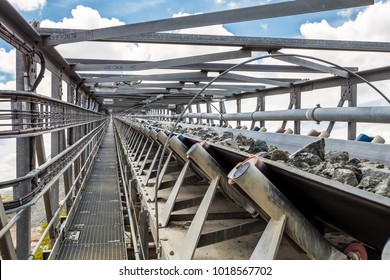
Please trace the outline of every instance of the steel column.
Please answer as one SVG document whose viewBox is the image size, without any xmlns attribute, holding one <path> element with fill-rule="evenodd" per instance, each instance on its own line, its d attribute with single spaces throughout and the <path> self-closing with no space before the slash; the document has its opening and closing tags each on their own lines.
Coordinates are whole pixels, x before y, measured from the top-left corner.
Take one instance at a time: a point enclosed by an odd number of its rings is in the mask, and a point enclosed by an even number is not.
<svg viewBox="0 0 390 280">
<path fill-rule="evenodd" d="M 18 259 L 27 259 L 30 253 L 31 233 L 31 209 L 28 207 L 17 222 L 16 229 L 16 254 Z M 33 147 L 33 140 L 29 137 L 24 138 L 16 138 L 16 176 L 20 177 L 24 176 L 32 170 L 34 169 L 34 164 L 33 160 L 34 156 Z M 26 56 L 17 51 L 16 54 L 16 90 L 20 90 L 23 91 L 28 85 L 25 84 L 25 74 L 28 68 L 27 60 Z M 14 188 L 14 199 L 17 199 L 31 192 L 31 186 L 29 182 L 24 182 L 19 186 Z M 22 124 L 22 119 L 17 118 L 13 120 L 14 126 L 17 129 L 22 129 L 26 126 Z M 26 110 L 25 105 L 20 102 L 16 103 L 17 104 L 12 103 L 13 109 L 19 111 Z"/>
<path fill-rule="evenodd" d="M 255 111 L 264 111 L 264 102 L 265 98 L 263 96 L 259 95 L 258 95 L 256 99 L 256 106 Z M 253 120 L 250 127 L 250 131 L 251 129 L 252 131 L 256 124 L 256 121 Z M 261 121 L 260 123 L 260 127 L 264 127 L 265 126 L 264 121 Z"/>
<path fill-rule="evenodd" d="M 62 143 L 62 137 L 64 137 L 63 131 L 61 132 L 51 132 L 51 158 L 55 157 L 58 154 L 63 150 Z M 51 97 L 57 99 L 61 99 L 62 93 L 62 79 L 52 74 L 51 85 Z M 52 213 L 53 215 L 55 210 L 58 206 L 59 200 L 59 180 L 51 186 L 51 197 Z M 57 108 L 52 108 L 52 113 L 53 111 L 57 115 L 56 118 L 60 118 L 62 114 Z"/>
<path fill-rule="evenodd" d="M 207 113 L 212 113 L 211 103 L 210 105 L 209 101 L 207 104 L 206 102 L 206 109 Z M 208 119 L 207 120 L 207 124 L 213 125 L 214 124 L 214 120 Z"/>
<path fill-rule="evenodd" d="M 349 86 L 350 93 L 350 97 L 348 100 L 348 106 L 351 107 L 357 107 L 357 85 L 355 84 Z M 348 122 L 348 140 L 355 140 L 357 135 L 357 123 L 355 122 Z"/>
<path fill-rule="evenodd" d="M 241 112 L 241 98 L 237 98 L 236 101 L 236 110 L 237 114 L 240 114 Z M 241 120 L 237 120 L 236 123 L 237 126 L 241 126 Z"/>
<path fill-rule="evenodd" d="M 200 104 L 198 102 L 196 105 L 196 111 L 199 115 L 201 112 Z M 201 118 L 197 118 L 197 124 L 201 125 L 202 123 L 202 119 Z"/>
<path fill-rule="evenodd" d="M 219 104 L 219 110 L 221 114 L 226 114 L 226 110 L 225 103 L 224 101 L 220 101 Z M 224 124 L 224 121 L 222 119 L 220 122 L 220 123 L 221 128 Z M 225 124 L 227 125 L 228 123 L 227 121 Z"/>
<path fill-rule="evenodd" d="M 295 109 L 301 109 L 301 92 L 295 86 L 290 96 L 290 101 L 294 106 Z M 298 119 L 297 121 L 294 121 L 294 134 L 298 134 L 298 136 L 301 132 L 301 123 Z"/>
</svg>

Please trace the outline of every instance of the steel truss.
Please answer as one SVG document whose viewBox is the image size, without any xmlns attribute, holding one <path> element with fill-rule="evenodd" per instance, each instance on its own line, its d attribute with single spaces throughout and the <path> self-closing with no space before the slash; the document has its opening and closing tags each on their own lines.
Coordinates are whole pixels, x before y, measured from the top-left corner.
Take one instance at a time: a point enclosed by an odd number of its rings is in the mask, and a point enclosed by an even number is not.
<svg viewBox="0 0 390 280">
<path fill-rule="evenodd" d="M 266 233 L 249 257 L 258 258 L 273 258 L 278 250 L 282 233 L 286 230 L 292 232 L 286 214 L 273 216 L 260 220 L 251 216 L 259 210 L 258 205 L 245 197 L 242 192 L 229 186 L 227 176 L 233 166 L 227 168 L 203 147 L 188 151 L 194 143 L 175 137 L 168 139 L 164 133 L 133 124 L 133 118 L 139 117 L 160 121 L 176 120 L 193 96 L 217 76 L 235 65 L 225 60 L 255 56 L 253 52 L 267 52 L 271 59 L 282 60 L 286 65 L 258 64 L 242 65 L 222 77 L 199 96 L 185 114 L 183 126 L 205 121 L 212 126 L 216 120 L 221 127 L 235 120 L 238 127 L 246 120 L 251 121 L 251 129 L 259 122 L 261 128 L 270 120 L 280 120 L 282 130 L 286 129 L 288 120 L 294 121 L 294 134 L 301 134 L 301 121 L 330 121 L 326 131 L 329 135 L 337 121 L 348 122 L 348 140 L 355 140 L 358 122 L 389 123 L 388 107 L 357 108 L 357 84 L 389 80 L 389 66 L 359 71 L 358 65 L 337 66 L 292 55 L 283 56 L 281 49 L 320 50 L 373 52 L 388 53 L 390 48 L 389 42 L 367 42 L 236 36 L 219 36 L 167 33 L 164 31 L 318 12 L 374 4 L 372 0 L 289 1 L 240 9 L 105 28 L 85 30 L 39 28 L 37 21 L 29 25 L 8 1 L 0 0 L 0 38 L 17 49 L 16 91 L 0 91 L 0 139 L 13 139 L 16 144 L 16 179 L 0 183 L 0 188 L 12 187 L 13 193 L 12 202 L 0 201 L 0 248 L 3 259 L 32 259 L 44 237 L 31 249 L 31 206 L 43 198 L 48 226 L 43 235 L 49 233 L 51 240 L 50 258 L 54 258 L 73 215 L 82 189 L 107 126 L 107 117 L 111 114 L 119 117 L 115 120 L 117 153 L 132 240 L 135 258 L 148 258 L 149 252 L 148 231 L 150 226 L 159 257 L 191 259 L 200 251 L 196 248 L 232 238 L 259 234 L 264 229 Z M 177 58 L 171 57 L 158 61 L 148 61 L 83 58 L 65 58 L 53 47 L 57 45 L 90 41 L 100 44 L 107 42 L 161 44 L 188 46 L 222 46 L 230 48 L 226 51 Z M 340 99 L 334 108 L 317 108 L 302 109 L 302 93 L 333 87 L 340 88 Z M 340 145 L 352 154 L 357 153 L 366 157 L 389 154 L 385 146 L 359 150 L 360 144 L 331 141 L 335 146 Z M 165 230 L 171 222 L 184 222 L 184 226 L 177 232 L 189 246 L 179 251 L 175 241 L 164 239 Z M 285 111 L 266 111 L 268 96 L 286 95 L 290 101 Z M 245 221 L 241 225 L 226 223 L 226 228 L 202 232 L 206 218 Z M 51 97 L 39 95 L 35 91 L 46 69 L 52 73 Z M 170 140 L 170 144 L 158 179 L 155 169 L 165 142 Z M 293 147 L 296 143 L 288 135 L 264 135 L 271 142 L 284 142 Z M 213 210 L 215 200 L 231 203 L 231 211 L 224 213 Z M 371 244 L 377 250 L 381 249 L 383 236 L 376 236 L 376 242 L 365 236 L 357 236 L 362 240 Z M 256 99 L 255 112 L 246 112 L 242 100 L 248 98 Z M 321 254 L 329 250 L 306 252 L 316 258 L 332 258 L 336 254 Z M 46 156 L 44 135 L 50 133 L 51 138 L 50 159 Z M 227 101 L 234 101 L 237 114 L 227 114 L 226 107 Z M 376 211 L 372 197 L 363 197 L 374 215 Z M 16 226 L 16 251 L 9 231 Z M 159 215 L 160 195 L 167 200 Z M 197 194 L 184 198 L 180 196 L 183 190 Z M 57 219 L 65 207 L 66 216 L 60 224 Z M 65 198 L 59 199 L 59 187 L 65 188 Z M 67 96 L 63 98 L 63 81 L 67 87 Z M 205 167 L 210 162 L 216 167 L 211 171 Z M 16 213 L 11 220 L 7 220 L 6 213 Z M 257 176 L 252 169 L 247 169 L 250 176 Z M 213 113 L 212 105 L 218 108 L 219 114 Z M 63 186 L 57 182 L 61 176 L 64 180 Z M 190 208 L 200 205 L 200 212 Z M 382 202 L 385 208 L 389 208 L 388 201 Z M 228 154 L 232 159 L 238 158 L 236 154 Z M 162 69 L 169 69 L 170 73 L 161 73 Z M 193 221 L 187 230 L 188 221 Z M 233 174 L 230 179 L 238 179 Z"/>
</svg>

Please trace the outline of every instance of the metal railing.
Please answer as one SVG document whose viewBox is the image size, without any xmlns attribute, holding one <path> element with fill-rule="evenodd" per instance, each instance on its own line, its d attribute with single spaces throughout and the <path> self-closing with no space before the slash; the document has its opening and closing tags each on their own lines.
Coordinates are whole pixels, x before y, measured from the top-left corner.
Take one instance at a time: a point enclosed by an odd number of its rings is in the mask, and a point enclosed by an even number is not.
<svg viewBox="0 0 390 280">
<path fill-rule="evenodd" d="M 9 138 L 25 136 L 34 136 L 48 132 L 52 132 L 97 121 L 104 119 L 106 115 L 63 101 L 45 96 L 29 92 L 17 91 L 6 91 L 0 90 L 0 103 L 3 107 L 0 111 L 0 138 Z"/>
<path fill-rule="evenodd" d="M 29 259 L 33 259 L 41 245 L 47 233 L 50 233 L 51 241 L 51 255 L 55 255 L 58 250 L 61 243 L 61 238 L 65 236 L 68 224 L 74 214 L 74 210 L 78 203 L 79 197 L 91 168 L 104 135 L 107 128 L 108 122 L 107 118 L 99 114 L 95 114 L 91 112 L 90 115 L 93 126 L 89 126 L 89 131 L 77 141 L 58 154 L 36 168 L 24 176 L 16 178 L 11 180 L 0 182 L 0 189 L 10 188 L 12 189 L 17 188 L 22 185 L 30 187 L 31 191 L 21 197 L 5 202 L 1 201 L 0 211 L 3 217 L 7 214 L 15 213 L 9 221 L 2 220 L 0 234 L 0 238 L 5 244 L 2 249 L 7 248 L 8 253 L 2 252 L 2 257 L 6 256 L 12 259 L 16 258 L 15 250 L 12 243 L 12 239 L 5 238 L 10 235 L 10 230 L 26 212 L 32 206 L 37 204 L 43 197 L 45 201 L 50 195 L 50 191 L 62 175 L 67 183 L 64 183 L 65 193 L 63 198 L 57 202 L 53 200 L 48 204 L 45 202 L 46 213 L 51 212 L 51 215 L 46 215 L 47 225 L 40 238 L 30 253 Z M 62 122 L 63 129 L 73 126 L 84 126 L 84 122 L 81 117 L 74 117 L 71 122 Z M 59 224 L 59 218 L 60 214 L 66 212 L 66 218 Z M 48 126 L 48 130 L 55 126 L 52 124 Z M 31 224 L 29 228 L 24 230 L 32 231 Z M 80 113 L 83 109 L 76 108 Z M 65 103 L 63 108 L 68 107 Z M 30 244 L 23 245 L 30 247 Z M 78 107 L 70 105 L 69 107 Z M 26 136 L 30 136 L 29 132 Z"/>
<path fill-rule="evenodd" d="M 49 257 L 54 256 L 60 247 L 62 238 L 66 233 L 68 224 L 74 214 L 74 210 L 78 203 L 79 197 L 91 168 L 109 122 L 106 115 L 63 101 L 29 92 L 15 91 L 0 91 L 0 139 L 13 139 L 17 142 L 19 138 L 27 139 L 30 147 L 30 153 L 25 155 L 25 160 L 30 162 L 30 171 L 11 180 L 0 182 L 0 189 L 11 189 L 14 194 L 11 200 L 5 201 L 1 200 L 0 210 L 1 218 L 0 228 L 1 254 L 3 259 L 18 259 L 22 258 L 16 252 L 11 235 L 11 229 L 16 227 L 16 232 L 23 232 L 30 236 L 33 229 L 31 216 L 32 208 L 43 200 L 47 226 L 35 246 L 31 249 L 30 238 L 18 242 L 16 246 L 30 252 L 27 256 L 23 253 L 23 258 L 33 259 L 41 246 L 45 236 L 49 232 L 51 253 Z M 58 145 L 58 150 L 46 161 L 43 134 L 49 134 L 53 133 L 51 145 L 53 153 L 53 145 Z M 62 198 L 56 197 L 60 188 L 64 189 Z M 57 183 L 61 177 L 65 180 L 62 184 Z M 6 214 L 12 214 L 11 218 L 7 219 Z M 53 135 L 58 135 L 57 139 L 53 141 Z M 65 216 L 59 221 L 59 215 Z"/>
</svg>

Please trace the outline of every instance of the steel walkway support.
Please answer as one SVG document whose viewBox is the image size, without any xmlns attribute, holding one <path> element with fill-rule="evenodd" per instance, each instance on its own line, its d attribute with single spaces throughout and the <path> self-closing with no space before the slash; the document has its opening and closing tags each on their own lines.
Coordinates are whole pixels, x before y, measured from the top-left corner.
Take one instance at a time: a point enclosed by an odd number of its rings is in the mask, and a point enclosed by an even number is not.
<svg viewBox="0 0 390 280">
<path fill-rule="evenodd" d="M 95 162 L 83 193 L 76 213 L 56 258 L 60 260 L 111 260 L 126 259 L 126 252 L 125 248 L 123 216 L 118 179 L 118 173 L 112 124 L 110 124 L 99 151 Z"/>
</svg>

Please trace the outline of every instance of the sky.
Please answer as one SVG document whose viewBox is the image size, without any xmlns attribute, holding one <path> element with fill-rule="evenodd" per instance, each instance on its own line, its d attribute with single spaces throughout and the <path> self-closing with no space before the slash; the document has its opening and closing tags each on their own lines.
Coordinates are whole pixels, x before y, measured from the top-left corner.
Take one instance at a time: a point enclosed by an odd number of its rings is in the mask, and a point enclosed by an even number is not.
<svg viewBox="0 0 390 280">
<path fill-rule="evenodd" d="M 40 22 L 42 27 L 79 28 L 96 28 L 141 22 L 152 20 L 245 7 L 262 4 L 268 4 L 285 1 L 263 0 L 204 0 L 184 1 L 162 0 L 135 1 L 123 0 L 112 1 L 84 0 L 64 0 L 60 1 L 48 0 L 9 0 L 27 21 L 35 20 Z M 390 24 L 390 1 L 375 1 L 375 5 L 350 9 L 240 23 L 185 30 L 174 32 L 222 35 L 277 37 L 290 38 L 357 40 L 390 42 L 390 33 L 387 28 Z M 196 54 L 209 53 L 211 49 L 207 47 L 153 46 L 145 44 L 107 44 L 104 49 L 93 43 L 78 43 L 56 47 L 64 57 L 85 57 L 142 60 L 158 60 L 174 57 L 182 57 Z M 282 50 L 287 53 L 296 53 L 312 55 L 346 66 L 358 66 L 361 70 L 388 65 L 389 54 L 377 53 L 347 53 L 339 51 L 310 51 Z M 15 89 L 15 51 L 6 43 L 0 40 L 0 89 Z M 302 108 L 310 108 L 319 102 L 323 107 L 336 105 L 340 95 L 338 90 L 320 90 L 319 92 L 304 94 Z M 15 156 L 10 150 L 14 149 L 10 140 L 0 140 L 0 180 L 13 176 L 12 167 Z M 358 88 L 359 95 L 358 100 L 360 106 L 386 106 L 385 101 L 368 87 L 363 85 Z M 389 125 L 380 125 L 360 124 L 357 133 L 365 133 L 373 136 L 380 135 L 390 142 L 390 132 Z M 267 110 L 287 109 L 288 97 L 267 99 Z M 48 93 L 50 88 L 50 74 L 46 74 L 45 78 L 38 88 L 39 93 Z M 345 125 L 337 124 L 331 137 L 346 138 Z M 390 87 L 384 82 L 374 83 L 390 98 Z M 249 111 L 254 109 L 254 101 L 248 101 L 242 106 Z M 319 130 L 326 129 L 327 123 L 313 128 Z M 226 50 L 221 47 L 213 47 L 212 52 Z M 311 130 L 312 124 L 306 124 L 305 130 Z M 258 63 L 279 63 L 275 60 Z"/>
</svg>

